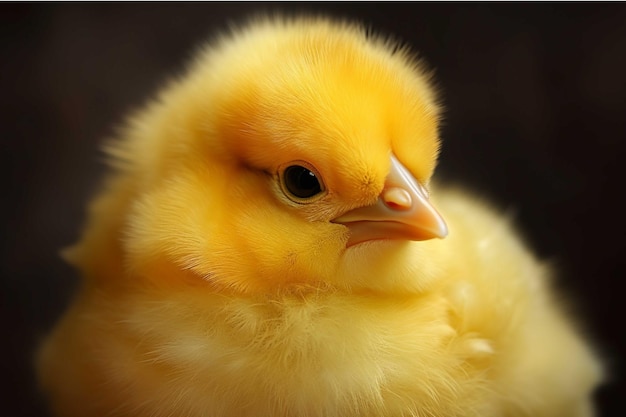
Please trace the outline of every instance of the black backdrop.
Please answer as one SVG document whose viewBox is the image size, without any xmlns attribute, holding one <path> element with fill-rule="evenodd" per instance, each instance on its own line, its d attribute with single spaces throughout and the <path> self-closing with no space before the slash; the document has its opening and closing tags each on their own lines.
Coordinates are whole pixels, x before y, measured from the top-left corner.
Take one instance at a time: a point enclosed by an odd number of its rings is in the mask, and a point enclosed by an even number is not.
<svg viewBox="0 0 626 417">
<path fill-rule="evenodd" d="M 409 43 L 435 68 L 447 111 L 442 133 L 444 144 L 439 176 L 469 185 L 504 208 L 516 212 L 517 221 L 540 256 L 553 261 L 560 271 L 558 284 L 577 301 L 591 333 L 609 360 L 616 381 L 598 393 L 602 416 L 620 415 L 620 404 L 626 397 L 620 375 L 624 373 L 624 262 L 625 214 L 623 199 L 625 158 L 626 60 L 626 5 L 622 3 L 579 4 L 553 3 L 337 3 L 72 4 L 0 4 L 0 132 L 3 197 L 0 207 L 2 288 L 1 321 L 2 416 L 44 416 L 40 401 L 32 388 L 30 357 L 35 343 L 58 316 L 77 280 L 72 270 L 61 262 L 56 251 L 74 240 L 84 216 L 85 201 L 93 193 L 103 170 L 98 145 L 128 111 L 142 104 L 163 80 L 179 71 L 194 49 L 216 30 L 257 11 L 281 10 L 323 13 L 362 20 L 381 32 L 393 33 Z"/>
</svg>

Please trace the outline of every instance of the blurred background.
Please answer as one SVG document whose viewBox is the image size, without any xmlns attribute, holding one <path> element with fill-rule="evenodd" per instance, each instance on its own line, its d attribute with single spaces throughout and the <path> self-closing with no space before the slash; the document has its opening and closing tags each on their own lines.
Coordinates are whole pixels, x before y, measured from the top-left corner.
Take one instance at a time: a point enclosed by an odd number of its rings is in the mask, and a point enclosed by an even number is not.
<svg viewBox="0 0 626 417">
<path fill-rule="evenodd" d="M 586 330 L 608 362 L 615 381 L 597 392 L 600 416 L 623 416 L 625 395 L 624 372 L 625 263 L 626 213 L 623 197 L 626 163 L 626 3 L 375 3 L 317 3 L 56 4 L 0 3 L 0 169 L 4 192 L 0 206 L 1 232 L 1 348 L 2 402 L 0 416 L 46 416 L 34 386 L 30 360 L 35 346 L 59 315 L 75 288 L 76 276 L 58 257 L 59 249 L 74 242 L 85 216 L 85 202 L 94 194 L 104 169 L 99 146 L 130 111 L 142 105 L 163 81 L 179 73 L 196 48 L 216 32 L 254 13 L 269 11 L 328 14 L 362 21 L 378 32 L 393 34 L 411 45 L 434 68 L 447 111 L 441 133 L 444 143 L 438 176 L 471 187 L 511 213 L 530 244 L 558 269 L 557 285 L 575 304 Z"/>
</svg>

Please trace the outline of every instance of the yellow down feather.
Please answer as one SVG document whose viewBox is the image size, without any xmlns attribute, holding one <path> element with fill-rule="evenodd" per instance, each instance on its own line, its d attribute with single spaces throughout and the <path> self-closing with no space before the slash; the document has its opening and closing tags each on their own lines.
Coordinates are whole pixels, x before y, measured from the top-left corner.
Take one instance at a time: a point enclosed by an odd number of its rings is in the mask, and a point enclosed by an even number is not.
<svg viewBox="0 0 626 417">
<path fill-rule="evenodd" d="M 353 416 L 488 417 L 592 417 L 591 391 L 601 379 L 600 364 L 550 290 L 550 271 L 527 250 L 506 218 L 466 192 L 438 187 L 431 182 L 438 152 L 439 106 L 426 71 L 406 49 L 368 33 L 360 26 L 318 18 L 288 19 L 259 19 L 211 44 L 199 54 L 185 75 L 170 83 L 147 108 L 129 118 L 126 127 L 110 145 L 111 173 L 90 207 L 90 216 L 80 240 L 65 256 L 84 276 L 75 299 L 40 349 L 37 361 L 38 376 L 57 416 L 349 417 Z M 346 211 L 375 202 L 389 173 L 389 153 L 395 154 L 419 182 L 428 186 L 433 204 L 448 224 L 449 237 L 423 241 L 377 240 L 346 247 L 349 229 L 333 220 Z M 304 205 L 287 197 L 280 185 L 280 168 L 296 160 L 313 166 L 323 181 L 324 195 Z"/>
</svg>

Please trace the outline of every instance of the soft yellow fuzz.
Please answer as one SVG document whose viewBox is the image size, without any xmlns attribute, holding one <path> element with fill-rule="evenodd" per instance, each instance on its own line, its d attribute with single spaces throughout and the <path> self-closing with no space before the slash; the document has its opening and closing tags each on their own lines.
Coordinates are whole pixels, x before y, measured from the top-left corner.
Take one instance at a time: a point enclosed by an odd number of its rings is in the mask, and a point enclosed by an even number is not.
<svg viewBox="0 0 626 417">
<path fill-rule="evenodd" d="M 602 377 L 599 363 L 552 296 L 547 270 L 522 244 L 506 218 L 463 192 L 431 186 L 431 199 L 449 224 L 448 238 L 420 242 L 375 241 L 346 248 L 348 228 L 330 221 L 347 210 L 374 202 L 382 189 L 393 152 L 421 183 L 429 184 L 438 152 L 438 105 L 423 69 L 405 49 L 368 34 L 359 26 L 318 19 L 259 19 L 201 52 L 184 77 L 169 84 L 153 103 L 133 117 L 110 148 L 112 172 L 90 209 L 90 217 L 80 242 L 65 254 L 85 277 L 73 304 L 42 346 L 37 363 L 41 384 L 58 416 L 359 417 L 376 416 L 591 417 L 590 392 Z M 307 205 L 293 202 L 284 195 L 277 174 L 295 160 L 312 166 L 323 180 L 325 193 Z"/>
</svg>

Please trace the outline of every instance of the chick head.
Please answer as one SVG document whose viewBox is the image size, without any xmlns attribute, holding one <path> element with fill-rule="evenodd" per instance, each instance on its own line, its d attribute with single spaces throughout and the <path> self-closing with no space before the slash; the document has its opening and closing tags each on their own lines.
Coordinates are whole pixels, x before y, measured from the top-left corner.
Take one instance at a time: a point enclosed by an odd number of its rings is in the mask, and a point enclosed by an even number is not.
<svg viewBox="0 0 626 417">
<path fill-rule="evenodd" d="M 371 35 L 361 26 L 323 19 L 261 19 L 222 38 L 200 53 L 185 76 L 171 83 L 148 109 L 131 120 L 125 138 L 113 150 L 133 182 L 134 196 L 125 229 L 124 252 L 130 267 L 161 280 L 200 279 L 222 288 L 245 292 L 331 287 L 383 289 L 418 286 L 401 282 L 409 275 L 406 259 L 411 241 L 446 236 L 445 224 L 428 200 L 427 186 L 435 168 L 439 146 L 438 131 L 439 108 L 427 74 L 406 49 L 391 41 Z"/>
</svg>

